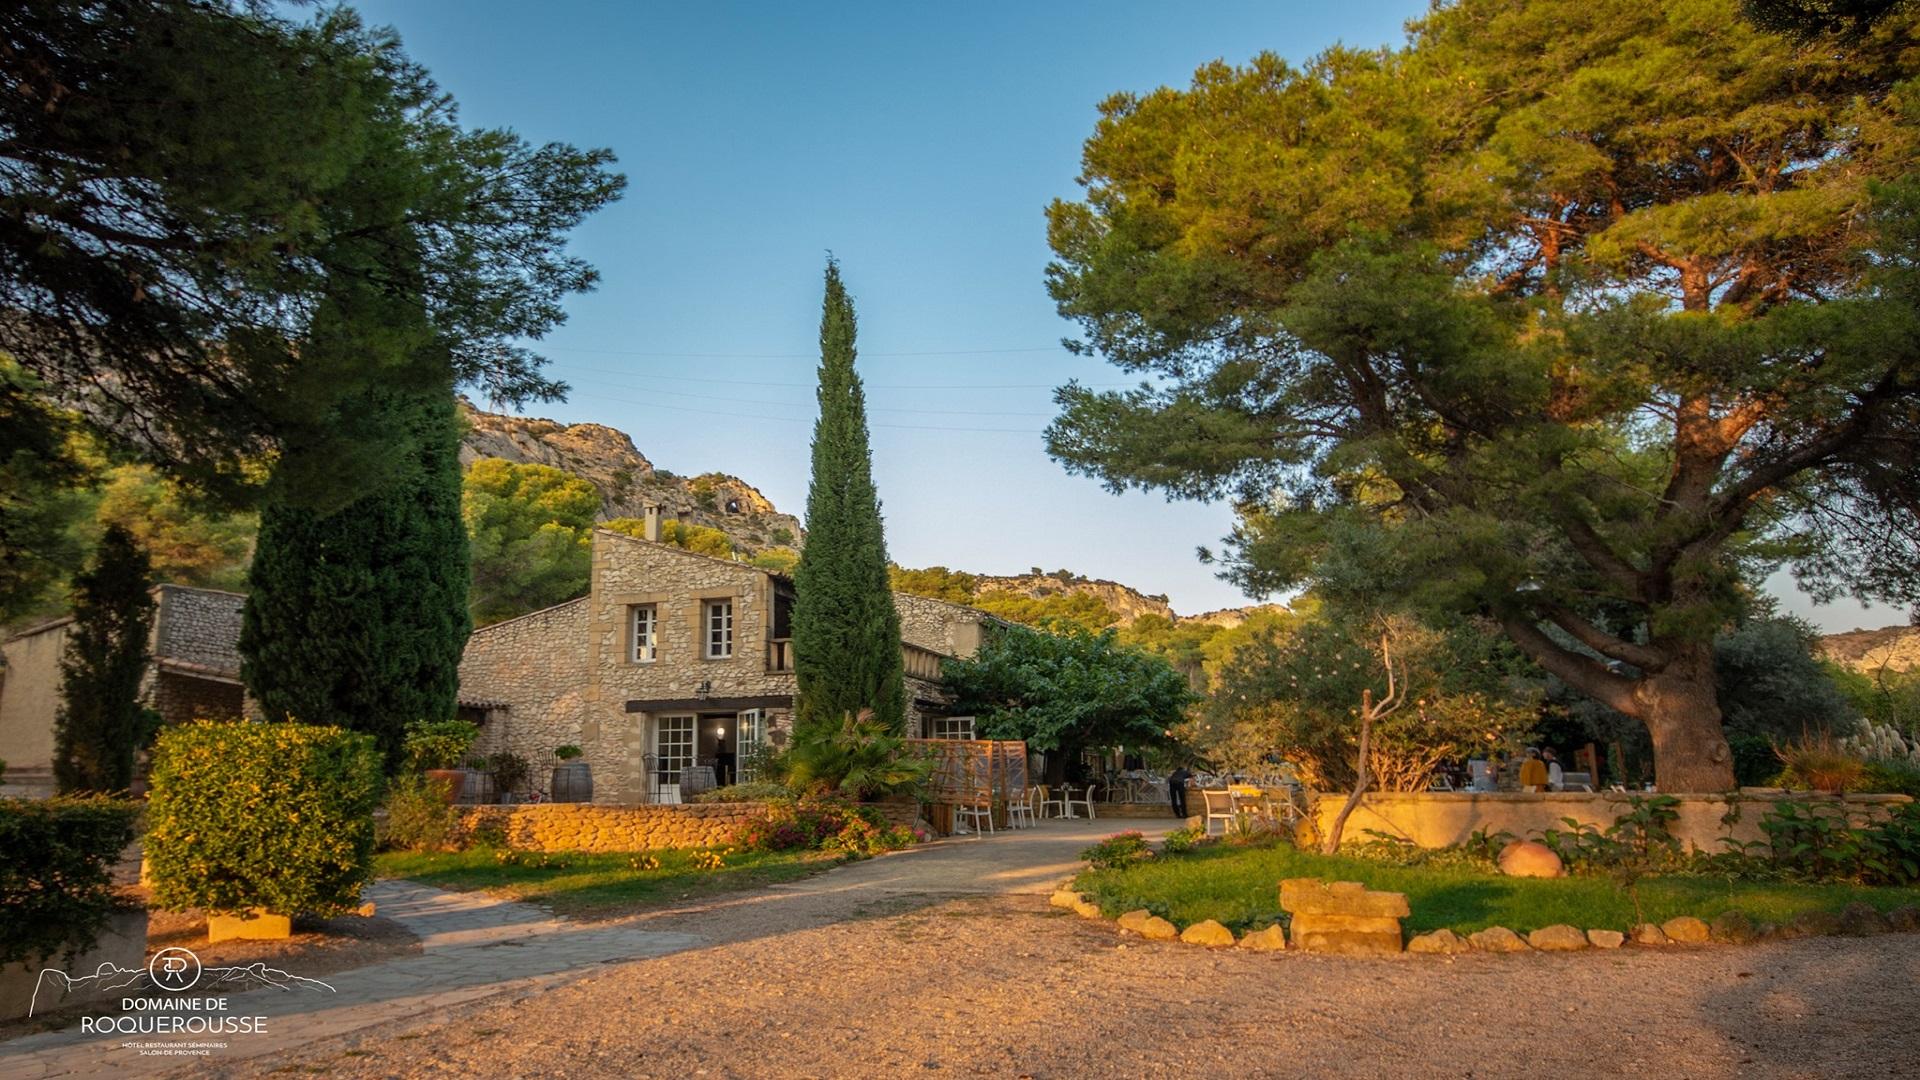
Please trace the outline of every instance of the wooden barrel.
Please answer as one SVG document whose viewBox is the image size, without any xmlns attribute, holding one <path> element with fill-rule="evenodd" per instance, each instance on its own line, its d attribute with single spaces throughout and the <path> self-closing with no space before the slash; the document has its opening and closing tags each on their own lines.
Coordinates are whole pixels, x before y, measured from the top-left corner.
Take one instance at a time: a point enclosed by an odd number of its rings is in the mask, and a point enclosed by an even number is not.
<svg viewBox="0 0 1920 1080">
<path fill-rule="evenodd" d="M 550 784 L 551 801 L 563 803 L 586 803 L 592 801 L 593 781 L 589 765 L 583 761 L 570 761 L 554 767 L 551 773 Z"/>
<path fill-rule="evenodd" d="M 714 766 L 688 766 L 680 772 L 679 791 L 683 802 L 691 801 L 693 796 L 713 790 L 718 786 Z"/>
</svg>

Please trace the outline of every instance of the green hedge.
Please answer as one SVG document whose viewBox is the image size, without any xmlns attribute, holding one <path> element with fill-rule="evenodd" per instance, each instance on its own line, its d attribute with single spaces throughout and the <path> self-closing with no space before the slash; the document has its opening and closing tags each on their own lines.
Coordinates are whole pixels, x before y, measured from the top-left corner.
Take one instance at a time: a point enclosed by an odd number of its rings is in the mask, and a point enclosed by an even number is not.
<svg viewBox="0 0 1920 1080">
<path fill-rule="evenodd" d="M 372 873 L 375 810 L 381 795 L 381 756 L 372 737 L 338 728 L 294 724 L 202 721 L 163 731 L 153 753 L 146 851 L 156 904 L 173 911 L 194 906 L 215 913 L 240 913 L 256 907 L 278 914 L 336 915 L 354 909 Z"/>
<path fill-rule="evenodd" d="M 29 960 L 39 963 L 64 950 L 70 957 L 91 948 L 110 913 L 118 906 L 111 882 L 112 869 L 133 837 L 139 804 L 103 795 L 40 800 L 0 799 L 0 964 Z"/>
</svg>

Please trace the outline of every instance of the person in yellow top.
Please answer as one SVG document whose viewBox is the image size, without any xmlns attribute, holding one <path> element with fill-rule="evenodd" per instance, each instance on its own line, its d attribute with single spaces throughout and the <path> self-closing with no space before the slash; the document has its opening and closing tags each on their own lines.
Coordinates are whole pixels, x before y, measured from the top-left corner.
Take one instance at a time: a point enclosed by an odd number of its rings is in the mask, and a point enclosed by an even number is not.
<svg viewBox="0 0 1920 1080">
<path fill-rule="evenodd" d="M 1535 792 L 1546 790 L 1550 773 L 1537 748 L 1527 748 L 1526 757 L 1519 771 L 1518 781 L 1522 791 Z"/>
</svg>

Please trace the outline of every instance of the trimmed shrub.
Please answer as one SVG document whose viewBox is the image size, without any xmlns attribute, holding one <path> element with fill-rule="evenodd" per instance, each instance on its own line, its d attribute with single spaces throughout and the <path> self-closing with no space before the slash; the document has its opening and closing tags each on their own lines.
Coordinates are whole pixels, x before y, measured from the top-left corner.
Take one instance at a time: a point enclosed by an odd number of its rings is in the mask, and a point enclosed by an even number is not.
<svg viewBox="0 0 1920 1080">
<path fill-rule="evenodd" d="M 1130 830 L 1112 835 L 1085 849 L 1080 854 L 1080 858 L 1087 861 L 1094 869 L 1109 869 L 1124 866 L 1136 861 L 1153 857 L 1154 852 L 1142 833 L 1136 830 Z"/>
<path fill-rule="evenodd" d="M 119 906 L 112 884 L 112 868 L 133 838 L 139 804 L 103 795 L 36 800 L 0 799 L 0 924 L 0 965 L 28 960 L 39 963 L 62 951 L 70 958 L 91 948 L 110 914 Z"/>
<path fill-rule="evenodd" d="M 380 799 L 382 757 L 372 737 L 338 728 L 295 724 L 201 721 L 163 731 L 154 751 L 146 848 L 157 905 L 174 910 L 196 907 L 215 913 L 241 913 L 257 907 L 278 914 L 336 915 L 355 909 L 372 872 L 375 809 Z"/>
<path fill-rule="evenodd" d="M 459 812 L 449 799 L 446 782 L 414 773 L 404 773 L 390 782 L 386 802 L 387 817 L 383 840 L 386 848 L 418 852 L 446 850 L 451 845 Z"/>
<path fill-rule="evenodd" d="M 793 793 L 782 784 L 768 781 L 749 781 L 730 785 L 694 795 L 689 801 L 696 803 L 720 803 L 753 802 L 790 799 Z"/>
</svg>

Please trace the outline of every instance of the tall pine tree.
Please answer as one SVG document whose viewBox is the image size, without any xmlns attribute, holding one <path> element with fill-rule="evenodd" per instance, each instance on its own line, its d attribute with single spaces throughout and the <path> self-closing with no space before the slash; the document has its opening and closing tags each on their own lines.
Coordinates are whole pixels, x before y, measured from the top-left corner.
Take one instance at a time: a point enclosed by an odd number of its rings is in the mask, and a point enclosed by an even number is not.
<svg viewBox="0 0 1920 1080">
<path fill-rule="evenodd" d="M 240 642 L 243 680 L 268 719 L 343 726 L 375 735 L 391 768 L 398 766 L 405 727 L 410 721 L 452 718 L 456 710 L 457 668 L 468 635 L 469 545 L 461 514 L 460 423 L 450 388 L 428 393 L 377 392 L 366 399 L 368 409 L 388 412 L 390 422 L 405 426 L 413 447 L 378 488 L 331 514 L 277 502 L 263 512 Z"/>
<path fill-rule="evenodd" d="M 148 636 L 153 607 L 150 560 L 128 531 L 116 525 L 106 528 L 92 566 L 74 579 L 73 616 L 62 664 L 62 704 L 55 718 L 54 775 L 59 792 L 120 792 L 130 787 L 136 753 L 150 732 L 150 714 L 138 698 L 149 659 Z"/>
<path fill-rule="evenodd" d="M 905 726 L 904 673 L 898 612 L 892 603 L 882 519 L 871 472 L 871 455 L 862 384 L 855 370 L 856 318 L 835 262 L 829 259 L 825 277 L 818 397 L 820 410 L 812 445 L 812 471 L 807 508 L 808 539 L 794 575 L 797 595 L 792 625 L 798 694 L 795 723 L 798 737 L 841 722 L 846 714 L 868 708 L 893 731 Z"/>
</svg>

